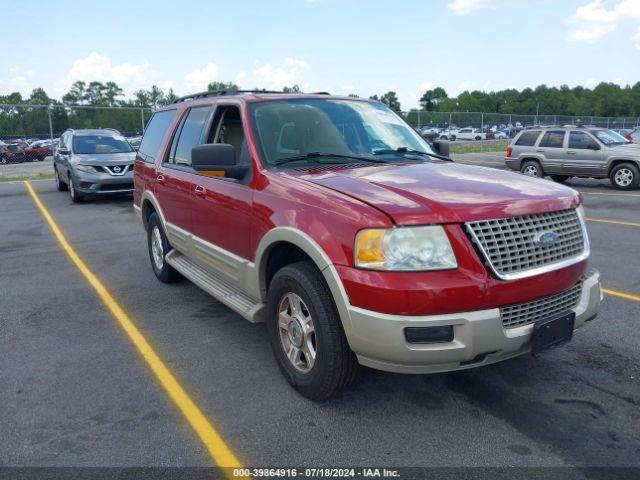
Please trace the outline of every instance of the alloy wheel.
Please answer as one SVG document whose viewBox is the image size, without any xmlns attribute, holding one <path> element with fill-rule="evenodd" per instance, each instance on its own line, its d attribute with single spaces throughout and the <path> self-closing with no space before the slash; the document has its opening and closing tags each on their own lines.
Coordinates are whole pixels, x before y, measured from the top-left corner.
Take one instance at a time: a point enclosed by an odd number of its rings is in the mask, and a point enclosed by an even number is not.
<svg viewBox="0 0 640 480">
<path fill-rule="evenodd" d="M 151 236 L 151 248 L 154 264 L 157 270 L 160 271 L 162 270 L 164 262 L 164 256 L 162 238 L 161 233 L 158 226 L 154 224 Z"/>
<path fill-rule="evenodd" d="M 290 291 L 282 297 L 278 309 L 278 328 L 281 345 L 288 360 L 295 369 L 302 373 L 308 373 L 314 367 L 317 351 L 315 327 L 310 311 L 300 296 Z"/>
<path fill-rule="evenodd" d="M 536 177 L 538 176 L 538 168 L 534 165 L 529 165 L 523 170 L 523 174 Z"/>
<path fill-rule="evenodd" d="M 630 169 L 626 168 L 621 168 L 615 173 L 614 180 L 617 185 L 621 187 L 628 187 L 634 180 L 634 173 Z"/>
</svg>

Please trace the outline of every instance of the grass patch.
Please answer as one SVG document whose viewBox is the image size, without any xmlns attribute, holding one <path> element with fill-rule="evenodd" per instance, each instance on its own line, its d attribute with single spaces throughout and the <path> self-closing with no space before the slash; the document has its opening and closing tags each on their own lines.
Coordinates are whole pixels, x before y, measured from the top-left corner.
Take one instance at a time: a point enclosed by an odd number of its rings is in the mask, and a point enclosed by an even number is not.
<svg viewBox="0 0 640 480">
<path fill-rule="evenodd" d="M 0 175 L 0 182 L 13 182 L 29 180 L 46 180 L 54 178 L 54 172 L 41 172 L 34 175 L 10 176 L 5 177 Z"/>
<path fill-rule="evenodd" d="M 460 154 L 465 153 L 498 152 L 505 152 L 509 142 L 507 141 L 491 141 L 483 142 L 482 147 L 479 141 L 470 141 L 468 142 L 457 142 L 451 145 L 450 149 L 451 153 L 456 153 Z"/>
</svg>

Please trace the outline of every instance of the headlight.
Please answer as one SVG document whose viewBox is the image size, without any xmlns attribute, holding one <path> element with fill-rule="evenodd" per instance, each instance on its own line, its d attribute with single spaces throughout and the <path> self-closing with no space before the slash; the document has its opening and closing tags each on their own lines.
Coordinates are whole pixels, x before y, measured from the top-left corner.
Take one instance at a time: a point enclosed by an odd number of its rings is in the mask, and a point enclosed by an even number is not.
<svg viewBox="0 0 640 480">
<path fill-rule="evenodd" d="M 404 227 L 388 229 L 365 229 L 357 233 L 355 245 L 355 263 L 357 267 L 376 270 L 405 271 L 441 270 L 457 268 L 457 262 L 449 240 L 442 226 L 423 226 L 421 227 Z"/>
<path fill-rule="evenodd" d="M 79 171 L 81 171 L 87 173 L 98 173 L 98 170 L 92 166 L 79 164 L 74 167 Z"/>
</svg>

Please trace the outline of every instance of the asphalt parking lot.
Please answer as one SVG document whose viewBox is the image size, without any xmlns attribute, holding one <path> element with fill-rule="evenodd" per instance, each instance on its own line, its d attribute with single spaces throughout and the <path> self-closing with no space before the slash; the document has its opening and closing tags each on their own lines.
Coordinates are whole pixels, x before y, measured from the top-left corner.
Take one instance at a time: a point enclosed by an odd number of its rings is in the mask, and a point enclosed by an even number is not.
<svg viewBox="0 0 640 480">
<path fill-rule="evenodd" d="M 296 395 L 281 375 L 272 356 L 263 325 L 250 324 L 187 281 L 172 285 L 158 283 L 149 264 L 145 235 L 133 211 L 130 197 L 96 200 L 76 205 L 49 180 L 31 184 L 75 252 L 102 282 L 229 448 L 245 466 L 640 466 L 640 209 L 640 191 L 618 192 L 605 181 L 577 180 L 569 184 L 583 192 L 592 248 L 591 266 L 600 270 L 607 293 L 600 316 L 577 333 L 570 344 L 539 357 L 524 356 L 506 362 L 464 372 L 416 376 L 385 373 L 362 368 L 355 384 L 345 395 L 321 405 Z M 63 250 L 23 183 L 1 183 L 0 262 L 2 285 L 0 301 L 0 406 L 0 466 L 214 466 L 215 459 L 114 317 Z M 500 168 L 502 154 L 477 154 L 460 156 L 459 161 Z"/>
</svg>

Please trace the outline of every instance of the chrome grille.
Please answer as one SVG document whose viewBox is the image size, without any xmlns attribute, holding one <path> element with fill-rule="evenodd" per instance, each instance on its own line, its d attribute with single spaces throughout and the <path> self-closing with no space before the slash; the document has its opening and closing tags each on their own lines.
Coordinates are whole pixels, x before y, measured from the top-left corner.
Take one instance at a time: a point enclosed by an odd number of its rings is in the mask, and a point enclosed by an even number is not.
<svg viewBox="0 0 640 480">
<path fill-rule="evenodd" d="M 466 228 L 473 241 L 479 246 L 488 264 L 499 277 L 506 279 L 516 274 L 579 256 L 585 251 L 585 234 L 576 210 L 566 210 L 498 219 L 486 220 L 466 223 Z M 542 246 L 536 243 L 536 235 L 549 231 L 557 233 L 557 240 L 550 245 Z"/>
<path fill-rule="evenodd" d="M 551 318 L 556 315 L 569 311 L 577 305 L 579 301 L 583 282 L 581 281 L 569 289 L 561 293 L 552 296 L 516 305 L 501 308 L 500 311 L 503 327 L 507 328 L 512 328 L 530 324 L 540 320 Z"/>
</svg>

